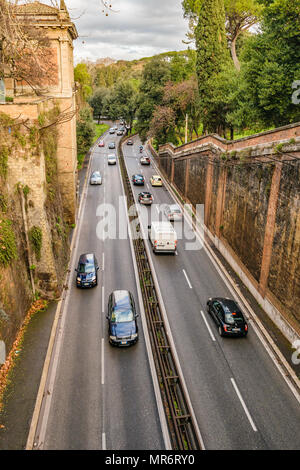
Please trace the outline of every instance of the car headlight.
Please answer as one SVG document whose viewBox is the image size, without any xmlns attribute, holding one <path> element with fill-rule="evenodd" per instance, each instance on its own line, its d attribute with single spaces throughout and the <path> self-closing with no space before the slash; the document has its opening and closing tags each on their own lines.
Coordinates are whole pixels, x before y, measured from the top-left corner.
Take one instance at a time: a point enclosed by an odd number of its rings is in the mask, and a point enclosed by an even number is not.
<svg viewBox="0 0 300 470">
<path fill-rule="evenodd" d="M 90 280 L 92 281 L 96 280 L 96 276 L 92 276 Z"/>
<path fill-rule="evenodd" d="M 116 336 L 110 336 L 110 339 L 114 341 L 116 340 Z"/>
<path fill-rule="evenodd" d="M 81 281 L 81 278 L 79 277 L 77 277 L 77 281 Z"/>
<path fill-rule="evenodd" d="M 131 337 L 132 340 L 137 338 L 138 334 L 136 333 L 134 334 L 132 334 Z"/>
</svg>

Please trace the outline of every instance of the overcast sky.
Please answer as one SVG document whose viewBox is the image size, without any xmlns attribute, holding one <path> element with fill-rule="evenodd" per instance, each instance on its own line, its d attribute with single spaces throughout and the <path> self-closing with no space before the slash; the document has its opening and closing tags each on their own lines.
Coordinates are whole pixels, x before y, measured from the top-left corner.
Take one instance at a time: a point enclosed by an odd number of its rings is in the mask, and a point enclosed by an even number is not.
<svg viewBox="0 0 300 470">
<path fill-rule="evenodd" d="M 95 60 L 99 58 L 110 57 L 116 60 L 120 59 L 131 60 L 154 55 L 163 52 L 175 50 L 183 50 L 188 47 L 182 42 L 188 29 L 188 22 L 183 19 L 183 13 L 180 0 L 109 0 L 113 8 L 117 13 L 109 12 L 108 17 L 101 11 L 104 9 L 101 0 L 64 0 L 80 37 L 74 43 L 74 52 L 75 64 L 84 59 Z M 48 0 L 39 0 L 43 3 L 48 3 Z"/>
</svg>

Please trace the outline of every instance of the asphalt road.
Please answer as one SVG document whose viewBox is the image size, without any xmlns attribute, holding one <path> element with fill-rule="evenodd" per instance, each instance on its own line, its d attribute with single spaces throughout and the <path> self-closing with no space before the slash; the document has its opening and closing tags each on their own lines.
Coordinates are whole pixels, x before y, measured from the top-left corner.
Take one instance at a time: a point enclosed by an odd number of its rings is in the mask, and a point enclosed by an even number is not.
<svg viewBox="0 0 300 470">
<path fill-rule="evenodd" d="M 176 256 L 152 254 L 152 257 L 168 316 L 174 341 L 190 396 L 206 449 L 244 450 L 249 449 L 300 449 L 300 411 L 299 404 L 271 359 L 251 325 L 251 320 L 247 338 L 224 338 L 219 336 L 216 326 L 206 311 L 207 298 L 216 296 L 233 297 L 205 251 L 199 245 L 193 250 L 186 250 L 191 232 L 188 228 L 179 242 Z M 141 166 L 139 162 L 139 140 L 135 137 L 133 146 L 122 145 L 129 177 L 136 173 L 144 174 L 146 183 L 144 187 L 132 186 L 136 195 L 143 190 L 149 190 L 153 195 L 155 204 L 175 203 L 165 187 L 152 188 L 149 182 L 150 175 L 158 173 L 152 166 Z M 165 220 L 153 206 L 141 208 L 149 216 L 141 217 L 145 231 L 150 220 Z M 174 222 L 175 229 L 180 232 L 180 222 Z"/>
<path fill-rule="evenodd" d="M 43 449 L 49 450 L 62 449 L 97 449 L 130 450 L 165 449 L 161 430 L 140 316 L 138 320 L 140 337 L 138 343 L 130 348 L 118 349 L 108 344 L 107 303 L 109 294 L 115 289 L 127 289 L 131 291 L 138 305 L 137 291 L 129 242 L 128 237 L 112 239 L 107 237 L 107 226 L 103 227 L 102 223 L 107 214 L 104 210 L 104 203 L 108 205 L 108 211 L 111 223 L 115 211 L 116 220 L 120 221 L 120 231 L 126 234 L 125 204 L 118 198 L 123 194 L 118 166 L 107 166 L 107 154 L 115 152 L 107 149 L 107 143 L 111 141 L 117 142 L 120 138 L 105 134 L 105 148 L 95 147 L 91 155 L 90 171 L 99 169 L 103 177 L 102 186 L 88 186 L 87 193 L 74 254 L 76 261 L 81 253 L 94 252 L 98 260 L 100 267 L 97 287 L 86 290 L 75 288 L 75 272 L 66 307 L 66 314 L 63 334 L 50 409 L 47 421 Z"/>
</svg>

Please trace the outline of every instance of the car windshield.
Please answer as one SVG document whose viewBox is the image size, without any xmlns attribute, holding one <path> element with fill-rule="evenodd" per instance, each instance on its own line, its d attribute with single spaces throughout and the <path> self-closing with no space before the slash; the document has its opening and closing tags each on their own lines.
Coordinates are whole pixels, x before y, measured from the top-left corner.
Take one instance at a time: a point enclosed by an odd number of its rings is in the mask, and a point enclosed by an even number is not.
<svg viewBox="0 0 300 470">
<path fill-rule="evenodd" d="M 78 273 L 93 273 L 94 271 L 94 265 L 91 263 L 86 263 L 88 264 L 83 263 L 79 263 L 78 269 Z"/>
<path fill-rule="evenodd" d="M 99 172 L 95 172 L 91 175 L 94 177 L 100 177 L 100 173 Z"/>
<path fill-rule="evenodd" d="M 118 323 L 129 322 L 133 321 L 134 318 L 133 313 L 131 309 L 116 309 L 112 311 L 111 320 L 114 323 Z"/>
</svg>

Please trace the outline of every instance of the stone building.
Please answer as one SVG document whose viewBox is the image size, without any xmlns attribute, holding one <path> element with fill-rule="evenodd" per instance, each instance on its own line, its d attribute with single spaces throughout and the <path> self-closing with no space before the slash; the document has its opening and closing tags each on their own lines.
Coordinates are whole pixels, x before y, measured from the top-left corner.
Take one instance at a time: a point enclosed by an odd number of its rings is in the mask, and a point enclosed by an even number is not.
<svg viewBox="0 0 300 470">
<path fill-rule="evenodd" d="M 61 0 L 59 9 L 37 2 L 33 2 L 22 5 L 15 5 L 15 15 L 21 23 L 26 21 L 41 38 L 48 37 L 47 45 L 48 55 L 54 64 L 47 80 L 47 74 L 39 81 L 37 89 L 12 74 L 0 51 L 0 67 L 3 75 L 2 83 L 5 87 L 4 99 L 0 100 L 0 237 L 2 241 L 0 252 L 6 248 L 1 228 L 1 221 L 6 221 L 15 240 L 13 253 L 9 263 L 0 263 L 0 311 L 5 313 L 4 317 L 0 315 L 0 340 L 4 340 L 8 351 L 33 299 L 40 295 L 45 298 L 54 299 L 58 298 L 62 290 L 69 259 L 69 232 L 76 219 L 77 197 L 76 96 L 73 68 L 73 41 L 78 37 L 76 29 L 71 20 L 63 0 Z"/>
</svg>

